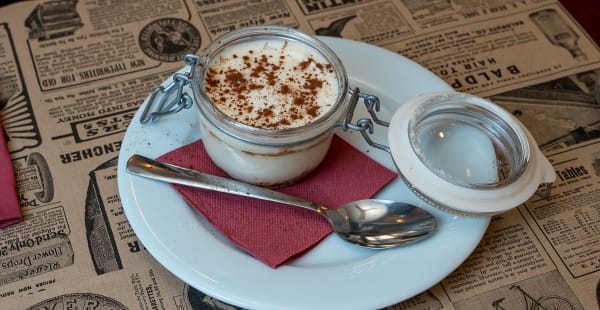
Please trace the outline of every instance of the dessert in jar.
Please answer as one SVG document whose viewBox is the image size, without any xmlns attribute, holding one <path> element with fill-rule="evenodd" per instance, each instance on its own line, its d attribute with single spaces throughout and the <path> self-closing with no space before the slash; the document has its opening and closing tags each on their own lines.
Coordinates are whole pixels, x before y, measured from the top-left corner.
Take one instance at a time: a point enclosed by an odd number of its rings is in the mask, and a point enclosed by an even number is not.
<svg viewBox="0 0 600 310">
<path fill-rule="evenodd" d="M 279 26 L 263 26 L 246 28 L 226 34 L 212 43 L 205 51 L 204 60 L 195 73 L 193 84 L 194 97 L 200 108 L 200 120 L 203 127 L 203 143 L 207 152 L 216 165 L 234 178 L 250 183 L 272 187 L 287 185 L 297 181 L 317 167 L 327 153 L 333 134 L 333 129 L 346 113 L 348 102 L 348 88 L 346 71 L 337 56 L 324 44 L 315 38 L 293 29 Z"/>
</svg>

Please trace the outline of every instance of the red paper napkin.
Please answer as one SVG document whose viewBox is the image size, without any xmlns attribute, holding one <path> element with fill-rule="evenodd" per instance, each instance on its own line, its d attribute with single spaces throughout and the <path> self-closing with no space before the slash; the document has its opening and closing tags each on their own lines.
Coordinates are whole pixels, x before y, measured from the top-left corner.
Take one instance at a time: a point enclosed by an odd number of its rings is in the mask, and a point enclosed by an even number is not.
<svg viewBox="0 0 600 310">
<path fill-rule="evenodd" d="M 22 216 L 18 200 L 16 182 L 11 159 L 7 145 L 4 132 L 2 128 L 2 123 L 0 120 L 0 178 L 2 181 L 0 187 L 0 228 L 2 228 L 22 221 Z"/>
<path fill-rule="evenodd" d="M 274 268 L 292 259 L 300 256 L 319 242 L 333 230 L 324 217 L 312 211 L 296 207 L 244 197 L 215 192 L 178 185 L 172 186 L 219 231 L 230 240 L 264 263 Z M 336 136 L 333 140 L 329 153 L 317 169 L 300 182 L 277 190 L 319 203 L 329 208 L 336 208 L 350 201 L 369 198 L 396 177 L 396 173 L 380 165 Z M 221 170 L 212 163 L 204 149 L 201 139 L 193 143 L 161 156 L 159 160 L 215 175 L 226 176 Z"/>
</svg>

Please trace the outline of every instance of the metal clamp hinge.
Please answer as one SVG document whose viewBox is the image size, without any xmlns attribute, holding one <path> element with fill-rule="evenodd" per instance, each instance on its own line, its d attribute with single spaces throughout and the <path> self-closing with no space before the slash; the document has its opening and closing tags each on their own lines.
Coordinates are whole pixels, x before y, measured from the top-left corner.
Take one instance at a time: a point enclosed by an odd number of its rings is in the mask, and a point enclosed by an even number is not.
<svg viewBox="0 0 600 310">
<path fill-rule="evenodd" d="M 189 54 L 184 56 L 183 60 L 186 65 L 190 66 L 190 70 L 186 73 L 177 73 L 173 75 L 173 81 L 165 86 L 162 85 L 155 89 L 151 95 L 141 115 L 140 121 L 143 125 L 150 121 L 154 122 L 163 116 L 179 112 L 181 110 L 190 108 L 193 104 L 193 99 L 188 93 L 184 91 L 184 87 L 190 84 L 191 82 L 199 60 L 199 56 Z M 169 100 L 175 92 L 176 96 L 169 101 Z"/>
<path fill-rule="evenodd" d="M 552 183 L 544 183 L 540 185 L 538 189 L 535 193 L 538 196 L 542 198 L 550 198 L 551 196 Z"/>
<path fill-rule="evenodd" d="M 350 91 L 351 95 L 349 106 L 347 111 L 345 117 L 339 125 L 344 131 L 351 130 L 360 132 L 364 139 L 371 146 L 380 149 L 389 153 L 390 151 L 389 146 L 375 142 L 369 135 L 374 133 L 374 122 L 380 126 L 389 127 L 389 123 L 378 118 L 376 114 L 380 109 L 380 102 L 379 98 L 373 95 L 364 94 L 360 92 L 359 88 L 355 88 Z M 362 99 L 371 118 L 360 118 L 354 125 L 352 122 L 354 111 L 357 105 L 358 99 Z"/>
</svg>

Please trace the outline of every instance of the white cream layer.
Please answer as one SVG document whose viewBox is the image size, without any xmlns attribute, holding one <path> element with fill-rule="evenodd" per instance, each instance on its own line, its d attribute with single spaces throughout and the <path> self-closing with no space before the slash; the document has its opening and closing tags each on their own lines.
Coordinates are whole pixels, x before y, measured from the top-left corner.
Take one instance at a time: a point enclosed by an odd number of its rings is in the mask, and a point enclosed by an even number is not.
<svg viewBox="0 0 600 310">
<path fill-rule="evenodd" d="M 237 121 L 257 128 L 278 129 L 300 127 L 312 122 L 329 111 L 338 98 L 338 81 L 334 70 L 324 57 L 313 48 L 298 42 L 280 39 L 245 41 L 227 48 L 210 64 L 205 81 L 206 92 L 215 106 L 224 113 Z"/>
</svg>

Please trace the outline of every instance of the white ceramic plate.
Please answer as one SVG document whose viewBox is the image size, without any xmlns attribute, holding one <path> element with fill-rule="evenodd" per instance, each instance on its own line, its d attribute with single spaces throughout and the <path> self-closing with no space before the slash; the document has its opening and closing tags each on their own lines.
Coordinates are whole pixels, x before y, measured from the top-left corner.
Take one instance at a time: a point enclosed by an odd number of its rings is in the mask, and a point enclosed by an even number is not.
<svg viewBox="0 0 600 310">
<path fill-rule="evenodd" d="M 118 183 L 123 207 L 130 222 L 137 235 L 151 254 L 170 271 L 185 282 L 204 293 L 231 304 L 255 309 L 373 309 L 395 304 L 428 289 L 444 278 L 463 262 L 478 244 L 489 223 L 489 217 L 471 218 L 452 215 L 433 208 L 414 196 L 400 180 L 394 181 L 376 196 L 415 204 L 429 210 L 439 219 L 439 229 L 432 237 L 420 243 L 401 248 L 384 250 L 369 250 L 350 245 L 331 235 L 303 257 L 276 269 L 270 268 L 231 244 L 211 228 L 169 185 L 129 175 L 125 170 L 125 162 L 134 153 L 155 157 L 196 140 L 200 135 L 196 107 L 162 119 L 157 123 L 141 126 L 138 112 L 126 132 L 121 148 L 118 169 Z M 427 70 L 407 59 L 378 47 L 347 40 L 324 37 L 320 38 L 339 55 L 346 67 L 352 86 L 359 86 L 361 91 L 379 96 L 382 102 L 381 118 L 389 120 L 394 110 L 405 100 L 423 93 L 451 89 L 448 85 Z M 358 133 L 340 133 L 342 137 L 387 167 L 395 169 L 388 153 L 369 147 Z M 386 128 L 377 127 L 375 139 L 385 144 Z M 362 109 L 355 114 L 355 119 L 366 114 Z"/>
</svg>

